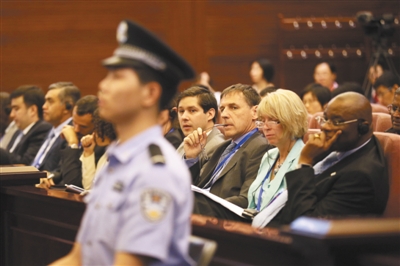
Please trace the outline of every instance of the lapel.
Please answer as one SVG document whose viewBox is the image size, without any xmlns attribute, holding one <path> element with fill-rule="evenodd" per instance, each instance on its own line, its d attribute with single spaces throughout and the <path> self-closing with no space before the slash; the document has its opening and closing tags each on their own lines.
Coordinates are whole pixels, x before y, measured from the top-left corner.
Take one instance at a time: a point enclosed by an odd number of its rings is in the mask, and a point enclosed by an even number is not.
<svg viewBox="0 0 400 266">
<path fill-rule="evenodd" d="M 21 130 L 17 129 L 19 130 L 16 130 L 12 137 L 11 138 L 11 139 L 6 148 L 7 148 L 7 151 L 9 151 L 12 147 L 15 141 L 21 132 Z"/>
<path fill-rule="evenodd" d="M 200 175 L 203 177 L 201 182 L 199 182 L 199 187 L 202 187 L 207 184 L 207 183 L 210 179 L 212 176 L 212 174 L 217 165 L 220 158 L 223 152 L 230 143 L 232 141 L 230 140 L 224 142 L 218 147 L 213 155 L 208 162 L 204 165 L 203 169 L 204 169 L 202 174 Z"/>
<path fill-rule="evenodd" d="M 220 179 L 227 173 L 229 172 L 231 168 L 235 166 L 237 162 L 241 159 L 243 153 L 246 148 L 251 142 L 253 139 L 259 136 L 259 134 L 260 133 L 256 132 L 239 148 L 231 158 L 220 174 L 217 178 L 215 182 L 215 183 Z M 229 141 L 228 144 L 229 146 L 229 143 L 232 141 Z"/>
<path fill-rule="evenodd" d="M 282 187 L 286 188 L 286 181 L 284 178 L 287 172 L 294 169 L 297 165 L 298 161 L 301 151 L 304 146 L 303 139 L 298 139 L 295 143 L 281 167 L 274 179 L 269 185 L 268 192 L 263 194 L 263 204 L 262 208 L 269 204 L 270 201 Z M 274 153 L 274 157 L 270 161 L 270 166 L 275 162 L 277 157 L 279 153 L 278 149 L 276 149 L 276 153 Z M 267 173 L 266 171 L 264 177 Z"/>
</svg>

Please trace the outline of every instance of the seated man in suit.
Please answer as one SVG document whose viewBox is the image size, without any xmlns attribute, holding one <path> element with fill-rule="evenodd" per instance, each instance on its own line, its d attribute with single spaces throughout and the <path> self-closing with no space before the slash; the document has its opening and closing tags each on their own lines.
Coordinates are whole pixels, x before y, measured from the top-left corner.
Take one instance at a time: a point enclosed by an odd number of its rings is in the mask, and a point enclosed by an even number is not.
<svg viewBox="0 0 400 266">
<path fill-rule="evenodd" d="M 202 131 L 207 133 L 207 141 L 204 147 L 204 152 L 201 157 L 201 166 L 212 155 L 217 145 L 218 145 L 225 141 L 224 137 L 218 129 L 214 127 L 218 114 L 218 107 L 216 99 L 213 93 L 212 93 L 206 88 L 201 85 L 195 85 L 182 92 L 177 98 L 177 109 L 180 126 L 184 136 L 187 136 L 200 127 Z M 182 156 L 184 155 L 184 142 L 178 147 L 177 152 Z"/>
<path fill-rule="evenodd" d="M 51 179 L 46 178 L 41 180 L 41 187 L 48 187 L 54 185 L 60 185 L 71 184 L 82 187 L 82 167 L 81 160 L 79 159 L 83 151 L 80 144 L 80 140 L 84 136 L 93 134 L 94 129 L 93 116 L 98 104 L 98 97 L 91 95 L 87 95 L 78 100 L 73 109 L 72 118 L 73 126 L 69 125 L 65 125 L 61 133 L 67 144 L 65 148 L 60 151 L 61 154 L 59 166 L 60 171 L 54 171 Z M 104 153 L 105 149 L 99 146 L 94 149 L 96 163 Z"/>
<path fill-rule="evenodd" d="M 398 87 L 395 92 L 395 93 L 392 104 L 388 106 L 392 121 L 392 127 L 385 132 L 391 133 L 400 134 L 400 108 L 399 110 L 400 104 L 400 87 Z"/>
<path fill-rule="evenodd" d="M 388 198 L 389 189 L 388 176 L 385 159 L 379 142 L 373 134 L 372 125 L 372 111 L 371 106 L 367 98 L 359 93 L 347 92 L 337 96 L 330 101 L 320 121 L 322 133 L 311 135 L 300 155 L 298 169 L 287 173 L 286 177 L 288 193 L 288 200 L 279 214 L 268 225 L 288 224 L 298 217 L 303 215 L 321 217 L 368 215 L 381 215 L 385 209 Z M 316 158 L 320 158 L 323 154 L 327 156 L 313 166 Z"/>
<path fill-rule="evenodd" d="M 6 155 L 10 164 L 24 164 L 29 165 L 36 155 L 51 128 L 50 124 L 42 120 L 42 106 L 44 102 L 44 92 L 38 87 L 29 85 L 19 87 L 10 94 L 11 102 L 11 117 L 15 122 L 18 128 L 18 132 L 15 132 L 10 142 L 8 143 Z"/>
<path fill-rule="evenodd" d="M 185 150 L 185 154 L 192 175 L 194 185 L 207 190 L 214 194 L 243 208 L 246 208 L 248 204 L 247 196 L 249 187 L 257 176 L 257 172 L 262 158 L 265 153 L 270 147 L 264 137 L 256 128 L 255 123 L 257 116 L 257 107 L 261 99 L 257 91 L 248 85 L 236 84 L 227 88 L 222 92 L 220 107 L 222 123 L 224 124 L 225 136 L 228 140 L 218 146 L 208 162 L 204 166 L 201 173 L 198 162 L 198 157 L 201 152 L 201 145 L 205 145 L 207 138 L 207 132 L 195 131 L 184 139 Z M 194 213 L 217 217 L 218 218 L 227 218 L 225 215 L 227 210 L 211 200 L 199 193 L 195 193 L 195 202 Z"/>
<path fill-rule="evenodd" d="M 65 139 L 60 135 L 65 125 L 70 125 L 72 121 L 72 111 L 75 104 L 80 97 L 80 91 L 72 82 L 59 82 L 50 85 L 47 93 L 45 97 L 45 102 L 43 106 L 43 119 L 53 126 L 44 142 L 38 152 L 31 165 L 36 167 L 37 169 L 50 172 L 59 171 L 59 166 L 61 153 L 59 152 L 67 146 Z"/>
</svg>

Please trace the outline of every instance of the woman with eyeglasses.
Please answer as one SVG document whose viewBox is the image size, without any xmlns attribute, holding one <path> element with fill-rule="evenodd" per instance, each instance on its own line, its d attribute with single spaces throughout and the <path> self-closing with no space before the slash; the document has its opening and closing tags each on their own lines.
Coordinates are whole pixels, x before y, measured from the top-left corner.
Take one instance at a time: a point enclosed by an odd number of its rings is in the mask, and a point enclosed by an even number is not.
<svg viewBox="0 0 400 266">
<path fill-rule="evenodd" d="M 259 212 L 268 206 L 282 193 L 286 190 L 285 174 L 289 171 L 294 170 L 297 166 L 299 157 L 304 144 L 302 139 L 308 129 L 307 116 L 307 111 L 302 101 L 297 94 L 289 90 L 278 89 L 278 90 L 267 95 L 260 103 L 257 110 L 259 119 L 256 123 L 258 128 L 262 130 L 269 144 L 276 146 L 276 148 L 269 150 L 262 159 L 257 177 L 250 187 L 248 194 L 248 209 L 256 210 Z"/>
</svg>

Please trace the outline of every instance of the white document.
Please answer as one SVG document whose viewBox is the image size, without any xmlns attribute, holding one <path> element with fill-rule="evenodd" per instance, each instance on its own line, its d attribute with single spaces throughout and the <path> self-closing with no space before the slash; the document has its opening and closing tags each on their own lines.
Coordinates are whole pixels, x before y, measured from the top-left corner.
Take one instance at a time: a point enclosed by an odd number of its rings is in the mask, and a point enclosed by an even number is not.
<svg viewBox="0 0 400 266">
<path fill-rule="evenodd" d="M 211 193 L 207 190 L 205 190 L 193 185 L 191 185 L 191 187 L 192 191 L 203 194 L 212 200 L 220 204 L 234 213 L 241 217 L 246 218 L 242 215 L 244 210 L 244 209 L 230 202 L 223 199 Z"/>
<path fill-rule="evenodd" d="M 262 228 L 266 226 L 272 219 L 272 218 L 276 216 L 279 211 L 284 207 L 286 202 L 288 198 L 288 193 L 285 189 L 282 193 L 265 208 L 253 218 L 252 225 L 254 227 L 258 228 Z"/>
</svg>

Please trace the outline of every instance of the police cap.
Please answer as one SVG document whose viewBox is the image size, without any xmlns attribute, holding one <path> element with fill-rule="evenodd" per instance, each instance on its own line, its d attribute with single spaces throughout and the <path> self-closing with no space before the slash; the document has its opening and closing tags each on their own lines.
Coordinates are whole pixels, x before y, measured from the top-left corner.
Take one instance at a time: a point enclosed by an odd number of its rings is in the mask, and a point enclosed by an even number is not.
<svg viewBox="0 0 400 266">
<path fill-rule="evenodd" d="M 173 83 L 178 84 L 181 80 L 194 78 L 195 74 L 194 71 L 188 62 L 152 33 L 138 24 L 128 20 L 124 20 L 120 22 L 117 31 L 117 41 L 119 42 L 119 46 L 114 52 L 113 56 L 104 60 L 103 61 L 103 65 L 108 68 L 119 67 L 134 67 L 138 65 L 138 62 L 146 65 L 168 80 L 172 81 Z"/>
</svg>

